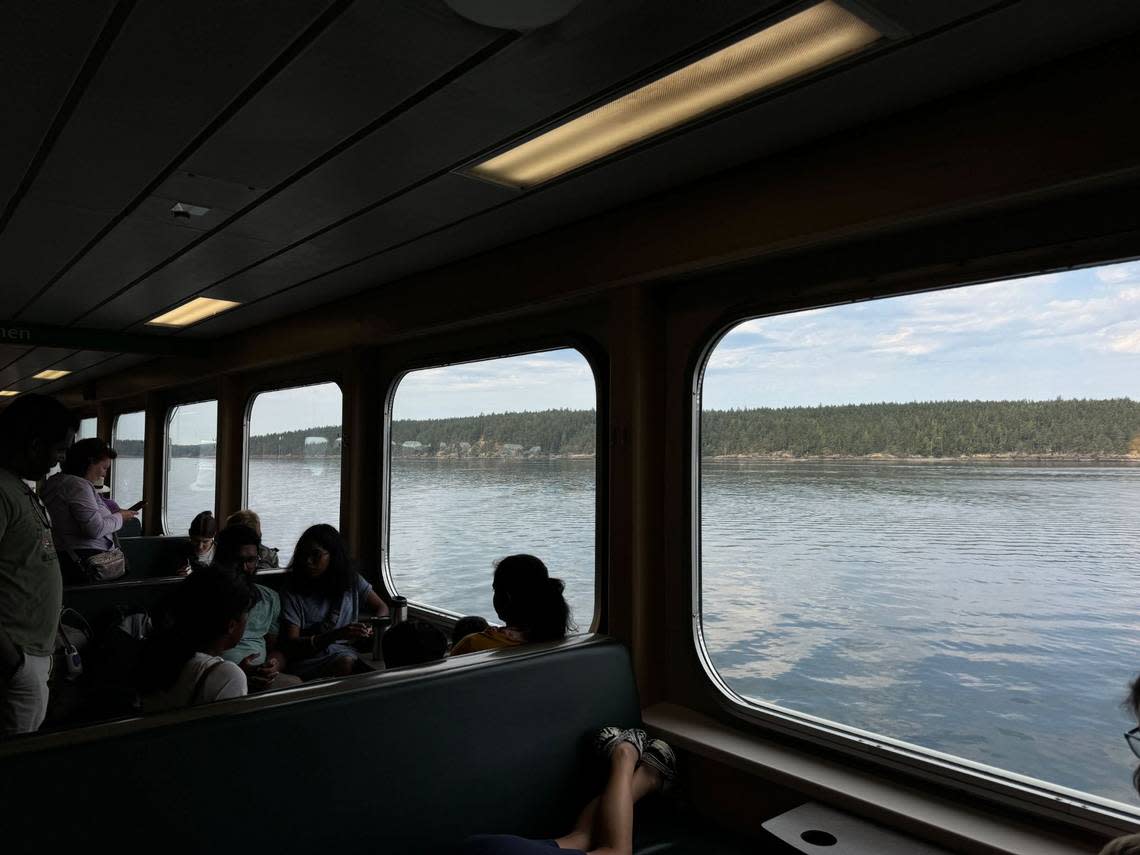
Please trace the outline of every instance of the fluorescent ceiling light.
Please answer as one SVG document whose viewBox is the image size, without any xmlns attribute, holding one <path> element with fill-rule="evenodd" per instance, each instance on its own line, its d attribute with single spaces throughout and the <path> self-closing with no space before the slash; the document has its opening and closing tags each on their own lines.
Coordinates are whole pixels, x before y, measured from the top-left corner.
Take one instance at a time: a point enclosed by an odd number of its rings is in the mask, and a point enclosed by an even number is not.
<svg viewBox="0 0 1140 855">
<path fill-rule="evenodd" d="M 514 187 L 534 186 L 794 78 L 823 67 L 878 40 L 882 35 L 867 23 L 829 0 L 825 0 L 678 70 L 466 170 L 470 175 Z"/>
<path fill-rule="evenodd" d="M 55 380 L 73 373 L 69 370 L 53 369 L 47 369 L 33 375 L 34 379 L 47 380 Z"/>
<path fill-rule="evenodd" d="M 20 392 L 11 390 L 0 390 L 0 397 L 11 397 L 16 396 L 20 394 Z"/>
<path fill-rule="evenodd" d="M 166 313 L 147 321 L 148 325 L 171 327 L 182 327 L 190 325 L 238 306 L 239 302 L 202 297 L 198 297 Z"/>
</svg>

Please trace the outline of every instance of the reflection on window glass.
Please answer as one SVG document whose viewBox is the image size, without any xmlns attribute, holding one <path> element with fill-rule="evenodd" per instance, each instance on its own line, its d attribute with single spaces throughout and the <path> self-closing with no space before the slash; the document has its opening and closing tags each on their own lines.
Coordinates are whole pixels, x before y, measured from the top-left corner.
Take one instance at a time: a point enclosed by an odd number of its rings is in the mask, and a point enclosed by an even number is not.
<svg viewBox="0 0 1140 855">
<path fill-rule="evenodd" d="M 190 523 L 199 512 L 215 510 L 215 478 L 217 427 L 217 401 L 207 401 L 174 407 L 170 413 L 166 437 L 167 467 L 165 475 L 164 527 L 167 534 L 178 535 L 188 532 Z"/>
<path fill-rule="evenodd" d="M 97 419 L 94 417 L 80 419 L 79 429 L 76 435 L 77 440 L 89 438 L 93 438 L 97 436 Z"/>
<path fill-rule="evenodd" d="M 712 662 L 728 685 L 740 695 L 1092 794 L 1136 804 L 1129 782 L 1134 759 L 1120 738 L 1129 723 L 1119 704 L 1140 664 L 1134 588 L 1140 544 L 1140 264 L 1122 264 L 753 320 L 736 325 L 712 353 L 703 378 L 701 442 L 701 591 L 703 632 Z"/>
<path fill-rule="evenodd" d="M 280 550 L 279 559 L 281 566 L 287 566 L 297 541 L 305 529 L 317 523 L 327 523 L 339 529 L 340 515 L 342 392 L 336 383 L 327 383 L 263 393 L 255 397 L 250 412 L 247 448 L 247 506 L 260 514 L 263 542 Z"/>
<path fill-rule="evenodd" d="M 111 480 L 112 498 L 121 506 L 126 508 L 143 498 L 143 476 L 145 413 L 142 411 L 121 414 L 115 419 L 111 444 L 117 455 L 111 470 Z"/>
<path fill-rule="evenodd" d="M 481 615 L 495 622 L 491 586 L 494 561 L 513 553 L 534 553 L 566 584 L 565 594 L 579 628 L 588 629 L 594 609 L 596 394 L 592 370 L 579 352 L 567 349 L 410 372 L 400 382 L 394 398 L 390 437 L 389 566 L 400 595 L 461 614 Z"/>
</svg>

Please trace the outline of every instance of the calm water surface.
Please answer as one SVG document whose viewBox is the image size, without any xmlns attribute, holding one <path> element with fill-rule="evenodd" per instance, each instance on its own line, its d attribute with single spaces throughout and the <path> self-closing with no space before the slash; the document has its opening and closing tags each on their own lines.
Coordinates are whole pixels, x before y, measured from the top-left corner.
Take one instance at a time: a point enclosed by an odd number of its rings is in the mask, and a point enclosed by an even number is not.
<svg viewBox="0 0 1140 855">
<path fill-rule="evenodd" d="M 1121 736 L 1130 724 L 1118 705 L 1140 666 L 1140 588 L 1136 580 L 1140 550 L 1140 466 L 803 463 L 767 464 L 706 463 L 703 473 L 703 615 L 706 638 L 717 669 L 735 690 L 745 695 L 1106 797 L 1136 803 L 1128 782 L 1133 759 Z"/>
<path fill-rule="evenodd" d="M 705 463 L 702 475 L 703 618 L 707 644 L 718 671 L 740 694 L 1106 797 L 1137 803 L 1128 783 L 1133 760 L 1121 736 L 1130 724 L 1118 704 L 1140 666 L 1140 467 L 1121 465 L 923 464 L 816 461 L 795 463 Z M 391 567 L 400 594 L 462 613 L 491 615 L 492 561 L 516 551 L 536 552 L 565 583 L 577 623 L 588 628 L 593 612 L 595 471 L 593 461 L 467 461 L 395 460 L 392 474 Z M 313 523 L 338 521 L 340 464 L 317 471 L 302 461 L 254 461 L 250 465 L 250 504 L 262 515 L 266 542 L 289 552 L 303 528 Z M 196 460 L 180 460 L 168 516 L 172 524 L 213 504 Z M 138 462 L 120 458 L 116 498 L 137 499 L 125 486 L 142 480 L 125 471 Z"/>
</svg>

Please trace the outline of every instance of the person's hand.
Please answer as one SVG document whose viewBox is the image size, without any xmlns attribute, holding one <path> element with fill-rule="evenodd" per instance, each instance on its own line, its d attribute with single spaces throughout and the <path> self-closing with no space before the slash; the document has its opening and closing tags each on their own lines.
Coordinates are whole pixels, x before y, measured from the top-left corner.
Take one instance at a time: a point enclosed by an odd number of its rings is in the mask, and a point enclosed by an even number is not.
<svg viewBox="0 0 1140 855">
<path fill-rule="evenodd" d="M 253 660 L 256 658 L 256 654 L 250 654 L 238 662 L 239 666 L 246 675 L 248 686 L 253 690 L 266 688 L 278 671 L 276 663 L 254 664 Z"/>
<path fill-rule="evenodd" d="M 175 575 L 182 576 L 187 576 L 191 574 L 192 568 L 188 559 L 186 563 L 175 571 Z"/>
<path fill-rule="evenodd" d="M 346 640 L 353 641 L 372 637 L 372 628 L 367 624 L 355 622 L 347 625 L 339 630 L 337 636 L 338 640 Z"/>
<path fill-rule="evenodd" d="M 117 512 L 123 519 L 124 523 L 128 521 L 136 519 L 137 515 L 137 512 L 129 509 L 123 509 Z"/>
</svg>

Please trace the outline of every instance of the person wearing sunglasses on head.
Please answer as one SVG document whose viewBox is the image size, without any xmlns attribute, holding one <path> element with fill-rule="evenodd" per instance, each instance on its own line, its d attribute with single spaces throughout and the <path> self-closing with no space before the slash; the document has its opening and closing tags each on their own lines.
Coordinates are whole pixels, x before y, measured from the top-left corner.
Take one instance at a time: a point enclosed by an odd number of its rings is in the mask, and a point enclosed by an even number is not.
<svg viewBox="0 0 1140 855">
<path fill-rule="evenodd" d="M 342 537 L 336 529 L 326 523 L 310 527 L 301 535 L 289 566 L 290 579 L 282 598 L 281 626 L 285 649 L 289 656 L 289 671 L 305 680 L 348 675 L 371 670 L 359 658 L 352 643 L 372 636 L 372 627 L 356 620 L 363 607 L 382 616 L 388 613 L 387 605 L 352 566 Z"/>
</svg>

